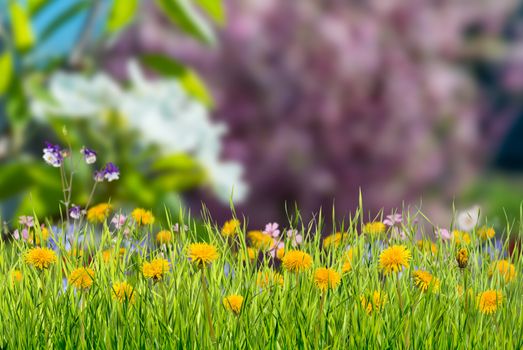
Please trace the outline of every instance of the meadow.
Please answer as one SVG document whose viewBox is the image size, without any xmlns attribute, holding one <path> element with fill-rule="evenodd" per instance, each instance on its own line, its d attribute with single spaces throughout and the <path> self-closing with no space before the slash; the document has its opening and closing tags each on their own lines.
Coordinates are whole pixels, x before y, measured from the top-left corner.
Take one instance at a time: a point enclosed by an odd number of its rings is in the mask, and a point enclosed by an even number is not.
<svg viewBox="0 0 523 350">
<path fill-rule="evenodd" d="M 234 219 L 219 228 L 208 220 L 201 224 L 188 220 L 161 230 L 154 225 L 154 215 L 146 210 L 134 210 L 118 230 L 106 220 L 113 209 L 103 203 L 87 212 L 91 222 L 80 231 L 74 229 L 67 235 L 36 222 L 27 236 L 1 245 L 0 273 L 4 281 L 0 286 L 0 345 L 4 348 L 266 348 L 487 348 L 520 349 L 523 345 L 521 330 L 523 325 L 519 253 L 507 254 L 508 241 L 497 233 L 489 239 L 482 228 L 468 233 L 456 231 L 448 241 L 413 240 L 416 224 L 407 222 L 401 226 L 408 238 L 392 237 L 394 229 L 378 221 L 361 225 L 357 218 L 339 232 L 322 239 L 321 221 L 276 236 L 267 231 L 246 231 L 240 222 Z M 273 243 L 280 238 L 285 247 Z"/>
<path fill-rule="evenodd" d="M 70 153 L 48 143 L 44 151 L 44 161 L 59 169 L 64 187 L 63 219 L 54 221 L 31 215 L 21 216 L 12 231 L 4 224 L 4 238 L 0 244 L 0 348 L 97 348 L 112 349 L 145 348 L 238 348 L 269 349 L 308 348 L 343 349 L 350 348 L 519 349 L 523 347 L 521 256 L 516 234 L 522 231 L 522 217 L 506 220 L 504 227 L 493 227 L 465 212 L 447 228 L 434 227 L 423 213 L 408 209 L 388 215 L 381 213 L 375 217 L 366 216 L 361 197 L 358 210 L 339 222 L 334 216 L 335 229 L 327 229 L 321 210 L 312 221 L 304 221 L 298 210 L 290 211 L 287 225 L 270 222 L 263 228 L 250 228 L 247 218 L 236 218 L 233 209 L 230 221 L 217 224 L 205 206 L 198 218 L 185 211 L 156 213 L 143 208 L 125 209 L 110 203 L 86 204 L 83 209 L 69 203 L 72 181 L 64 164 Z M 94 172 L 93 193 L 97 183 L 118 180 L 121 173 L 116 165 L 109 163 L 103 169 Z M 81 149 L 86 163 L 91 165 L 96 159 L 95 151 Z"/>
</svg>

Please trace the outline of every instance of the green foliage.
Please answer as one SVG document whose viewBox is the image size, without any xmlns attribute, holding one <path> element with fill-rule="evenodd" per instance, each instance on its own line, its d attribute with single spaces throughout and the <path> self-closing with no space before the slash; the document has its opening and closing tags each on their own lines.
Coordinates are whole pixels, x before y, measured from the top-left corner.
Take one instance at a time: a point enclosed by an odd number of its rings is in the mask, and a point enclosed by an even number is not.
<svg viewBox="0 0 523 350">
<path fill-rule="evenodd" d="M 143 148 L 137 140 L 138 136 L 124 125 L 121 119 L 110 111 L 107 116 L 94 116 L 88 122 L 67 120 L 56 116 L 49 116 L 45 121 L 33 122 L 30 108 L 32 98 L 50 100 L 46 87 L 46 78 L 55 71 L 66 66 L 70 69 L 84 69 L 90 73 L 96 70 L 98 49 L 82 53 L 82 63 L 71 68 L 68 54 L 45 62 L 37 62 L 28 59 L 32 53 L 58 32 L 75 17 L 82 13 L 95 14 L 96 1 L 83 1 L 67 3 L 37 34 L 31 21 L 54 2 L 46 0 L 5 1 L 6 27 L 1 30 L 3 45 L 0 55 L 0 95 L 3 99 L 5 121 L 10 139 L 10 153 L 2 166 L 0 189 L 0 200 L 9 204 L 9 211 L 15 215 L 31 213 L 33 209 L 41 215 L 55 217 L 60 216 L 60 207 L 45 205 L 45 199 L 60 199 L 60 179 L 58 171 L 45 165 L 41 159 L 40 151 L 33 148 L 32 155 L 23 154 L 25 150 L 31 149 L 32 136 L 38 134 L 47 139 L 66 140 L 62 132 L 64 124 L 69 132 L 67 140 L 75 150 L 85 145 L 98 150 L 100 161 L 115 161 L 124 173 L 120 186 L 107 185 L 101 188 L 104 192 L 99 198 L 95 193 L 94 201 L 107 200 L 107 194 L 112 202 L 141 205 L 161 210 L 165 202 L 175 209 L 182 205 L 179 193 L 208 183 L 207 175 L 201 165 L 186 154 L 162 154 L 154 147 Z M 199 11 L 203 12 L 218 24 L 223 24 L 225 17 L 222 0 L 210 1 L 197 1 L 199 8 L 195 7 L 192 1 L 169 0 L 156 2 L 182 31 L 207 43 L 214 43 L 215 37 L 212 26 Z M 159 75 L 176 78 L 189 93 L 208 107 L 213 107 L 213 100 L 203 81 L 195 71 L 179 62 L 166 56 L 144 57 L 144 62 Z M 99 48 L 130 26 L 136 18 L 141 0 L 112 0 L 107 8 L 107 19 L 100 37 L 90 39 L 90 45 Z M 92 182 L 92 169 L 85 166 L 75 170 L 73 182 L 74 190 L 72 201 L 78 204 L 86 204 Z M 83 27 L 80 32 L 94 32 L 91 28 Z M 79 155 L 75 153 L 76 165 L 81 163 Z"/>
<path fill-rule="evenodd" d="M 204 43 L 211 44 L 215 43 L 215 36 L 211 27 L 202 15 L 200 15 L 190 0 L 156 0 L 156 3 L 159 7 L 173 23 L 177 25 L 180 29 L 196 38 Z"/>
<path fill-rule="evenodd" d="M 13 35 L 14 43 L 17 49 L 21 51 L 27 51 L 34 45 L 36 40 L 34 32 L 32 27 L 30 15 L 24 6 L 22 6 L 19 2 L 11 1 L 8 6 L 9 6 L 9 12 L 11 20 L 11 24 Z"/>
<path fill-rule="evenodd" d="M 173 77 L 178 79 L 187 92 L 210 108 L 214 105 L 214 102 L 212 96 L 206 87 L 203 81 L 195 71 L 185 66 L 178 61 L 170 57 L 159 54 L 149 54 L 141 57 L 141 61 L 145 66 L 162 75 L 168 77 Z"/>
<path fill-rule="evenodd" d="M 11 53 L 5 50 L 0 56 L 0 96 L 4 95 L 7 91 L 10 85 L 12 79 L 13 67 L 13 61 Z"/>
<path fill-rule="evenodd" d="M 113 0 L 112 6 L 110 11 L 109 16 L 107 23 L 107 29 L 109 33 L 113 33 L 119 31 L 126 26 L 132 21 L 134 17 L 139 4 L 139 0 Z"/>
<path fill-rule="evenodd" d="M 214 0 L 196 0 L 196 3 L 218 24 L 223 25 L 226 20 L 226 16 L 224 6 L 222 1 Z"/>
</svg>

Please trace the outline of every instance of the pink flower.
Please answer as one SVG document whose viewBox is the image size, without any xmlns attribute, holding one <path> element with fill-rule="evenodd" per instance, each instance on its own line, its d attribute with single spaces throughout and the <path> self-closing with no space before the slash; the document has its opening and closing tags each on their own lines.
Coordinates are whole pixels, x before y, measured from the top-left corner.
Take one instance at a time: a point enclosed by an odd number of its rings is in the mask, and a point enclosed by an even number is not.
<svg viewBox="0 0 523 350">
<path fill-rule="evenodd" d="M 21 236 L 24 241 L 28 239 L 29 235 L 28 230 L 25 228 L 21 230 L 22 235 L 23 236 Z M 18 229 L 17 229 L 13 232 L 13 236 L 15 240 L 20 240 L 20 233 Z"/>
<path fill-rule="evenodd" d="M 435 232 L 436 237 L 438 237 L 444 241 L 447 241 L 451 239 L 452 237 L 451 231 L 450 233 L 449 230 L 445 229 L 437 229 Z"/>
<path fill-rule="evenodd" d="M 278 223 L 268 223 L 267 225 L 266 223 L 265 229 L 262 233 L 270 235 L 275 238 L 280 236 L 280 230 L 277 228 L 279 227 Z"/>
<path fill-rule="evenodd" d="M 291 239 L 291 245 L 295 248 L 303 242 L 303 238 L 301 234 L 299 234 L 297 230 L 291 229 L 287 231 L 287 237 Z"/>
<path fill-rule="evenodd" d="M 402 222 L 402 214 L 401 214 L 395 213 L 397 214 L 394 214 L 386 216 L 386 219 L 382 222 L 386 225 L 391 227 L 397 224 L 401 224 Z"/>
<path fill-rule="evenodd" d="M 125 223 L 126 225 L 127 218 L 125 215 L 121 214 L 117 214 L 112 218 L 111 222 L 117 230 L 118 230 L 124 227 Z M 127 237 L 130 233 L 130 231 L 128 227 L 127 227 L 123 230 L 123 234 Z"/>
<path fill-rule="evenodd" d="M 126 222 L 126 216 L 122 214 L 117 214 L 112 218 L 111 222 L 117 230 L 118 229 L 119 229 L 123 227 L 123 226 Z"/>
<path fill-rule="evenodd" d="M 31 216 L 20 216 L 19 219 L 19 224 L 22 225 L 23 225 L 29 228 L 34 226 L 34 218 Z"/>
</svg>

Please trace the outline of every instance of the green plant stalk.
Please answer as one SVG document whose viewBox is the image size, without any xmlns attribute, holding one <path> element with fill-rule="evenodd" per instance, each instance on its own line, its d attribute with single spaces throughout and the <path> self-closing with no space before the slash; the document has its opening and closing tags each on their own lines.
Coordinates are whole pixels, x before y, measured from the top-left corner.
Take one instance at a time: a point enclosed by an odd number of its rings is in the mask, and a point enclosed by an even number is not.
<svg viewBox="0 0 523 350">
<path fill-rule="evenodd" d="M 205 275 L 206 268 L 204 265 L 201 269 L 201 279 L 204 301 L 204 306 L 206 311 L 206 315 L 209 327 L 210 335 L 212 341 L 214 344 L 216 340 L 215 333 L 212 318 L 211 310 L 208 298 L 208 290 L 206 278 L 205 279 L 206 273 Z"/>
</svg>

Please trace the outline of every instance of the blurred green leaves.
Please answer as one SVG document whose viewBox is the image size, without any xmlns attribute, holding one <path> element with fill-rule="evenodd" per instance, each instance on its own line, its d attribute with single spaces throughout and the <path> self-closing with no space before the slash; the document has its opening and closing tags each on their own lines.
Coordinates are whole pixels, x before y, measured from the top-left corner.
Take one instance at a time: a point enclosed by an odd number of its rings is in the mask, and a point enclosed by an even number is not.
<svg viewBox="0 0 523 350">
<path fill-rule="evenodd" d="M 22 51 L 26 51 L 30 49 L 34 44 L 36 39 L 33 30 L 31 22 L 29 13 L 20 3 L 16 2 L 10 2 L 8 6 L 9 6 L 9 14 L 10 14 L 12 30 L 13 34 L 14 44 L 18 50 Z"/>
<path fill-rule="evenodd" d="M 113 0 L 113 3 L 109 15 L 107 23 L 107 29 L 109 33 L 113 33 L 119 31 L 130 23 L 133 19 L 135 15 L 136 11 L 138 7 L 138 0 Z"/>
<path fill-rule="evenodd" d="M 208 183 L 207 174 L 200 163 L 188 154 L 164 154 L 153 147 L 145 147 L 139 141 L 138 135 L 131 131 L 114 111 L 107 111 L 107 115 L 94 115 L 90 121 L 72 120 L 53 115 L 47 116 L 43 123 L 33 122 L 30 107 L 33 98 L 45 100 L 50 99 L 47 89 L 47 78 L 58 69 L 66 68 L 91 73 L 97 70 L 99 49 L 116 37 L 133 23 L 144 0 L 77 0 L 60 2 L 45 0 L 8 0 L 0 9 L 6 13 L 0 55 L 0 97 L 4 97 L 2 121 L 7 126 L 4 131 L 10 140 L 10 153 L 2 160 L 0 176 L 0 203 L 10 202 L 9 212 L 15 215 L 30 214 L 34 211 L 40 216 L 57 216 L 60 212 L 57 203 L 62 197 L 59 171 L 46 165 L 41 158 L 40 151 L 30 150 L 35 136 L 55 141 L 65 145 L 70 141 L 76 161 L 72 201 L 78 204 L 85 204 L 93 183 L 92 172 L 95 168 L 83 164 L 77 150 L 86 145 L 100 152 L 97 168 L 102 167 L 104 162 L 113 161 L 120 167 L 122 174 L 120 182 L 101 185 L 93 201 L 108 201 L 140 205 L 162 212 L 166 203 L 172 208 L 182 205 L 179 193 Z M 226 17 L 222 0 L 154 0 L 157 7 L 182 32 L 206 44 L 214 44 L 216 40 L 213 24 L 223 25 Z M 88 20 L 79 31 L 78 38 L 87 30 L 94 33 L 87 47 L 95 49 L 82 54 L 82 64 L 71 65 L 67 52 L 54 55 L 46 60 L 40 59 L 39 50 L 53 37 L 59 36 L 65 27 L 81 14 L 96 14 L 95 7 L 100 1 L 106 5 L 104 14 L 97 13 L 99 26 L 96 31 L 88 27 Z M 203 80 L 193 69 L 174 59 L 160 54 L 151 54 L 142 58 L 142 63 L 158 75 L 177 79 L 184 89 L 208 108 L 213 107 L 214 101 Z M 49 19 L 40 26 L 36 19 L 45 12 Z M 65 124 L 69 131 L 67 143 L 62 131 Z"/>
<path fill-rule="evenodd" d="M 203 81 L 196 72 L 170 57 L 160 54 L 150 54 L 142 56 L 141 60 L 144 65 L 157 73 L 166 77 L 173 77 L 178 79 L 187 92 L 208 107 L 212 107 L 214 104 L 213 98 L 207 89 Z"/>
<path fill-rule="evenodd" d="M 200 13 L 196 9 L 193 3 L 189 0 L 156 0 L 156 2 L 159 7 L 172 22 L 177 25 L 180 29 L 201 41 L 208 44 L 214 44 L 216 40 L 214 33 L 210 25 Z"/>
<path fill-rule="evenodd" d="M 13 61 L 11 53 L 5 50 L 0 56 L 0 96 L 3 96 L 7 91 L 9 87 L 12 78 L 13 66 Z"/>
<path fill-rule="evenodd" d="M 223 25 L 226 20 L 225 10 L 222 1 L 216 0 L 196 0 L 199 6 L 218 24 Z"/>
</svg>

